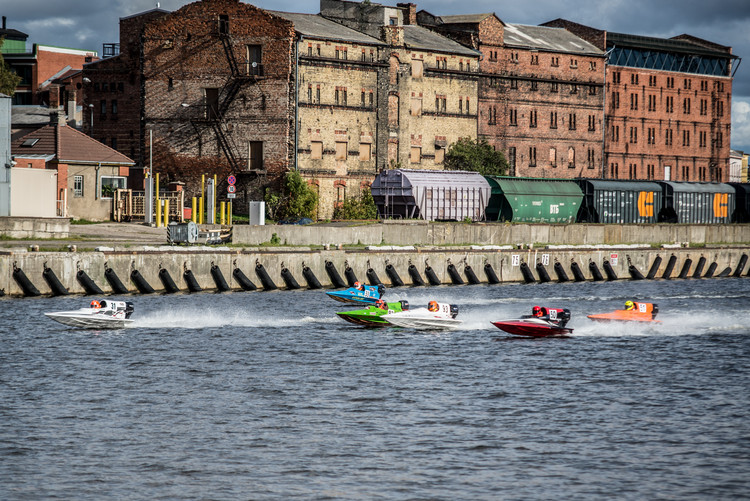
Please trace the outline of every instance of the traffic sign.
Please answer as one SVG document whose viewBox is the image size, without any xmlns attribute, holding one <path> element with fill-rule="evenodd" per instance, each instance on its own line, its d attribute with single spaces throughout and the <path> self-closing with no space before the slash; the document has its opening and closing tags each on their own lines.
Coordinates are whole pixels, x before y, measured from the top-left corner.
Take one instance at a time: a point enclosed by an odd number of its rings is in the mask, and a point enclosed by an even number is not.
<svg viewBox="0 0 750 501">
<path fill-rule="evenodd" d="M 226 198 L 233 199 L 237 196 L 236 195 L 235 193 L 229 193 Z"/>
<path fill-rule="evenodd" d="M 230 175 L 229 177 L 228 175 L 227 181 L 230 186 L 232 186 L 236 184 L 236 178 L 234 175 Z"/>
<path fill-rule="evenodd" d="M 230 184 L 231 185 L 227 186 L 227 192 L 231 194 L 236 192 L 236 188 L 235 186 Z"/>
</svg>

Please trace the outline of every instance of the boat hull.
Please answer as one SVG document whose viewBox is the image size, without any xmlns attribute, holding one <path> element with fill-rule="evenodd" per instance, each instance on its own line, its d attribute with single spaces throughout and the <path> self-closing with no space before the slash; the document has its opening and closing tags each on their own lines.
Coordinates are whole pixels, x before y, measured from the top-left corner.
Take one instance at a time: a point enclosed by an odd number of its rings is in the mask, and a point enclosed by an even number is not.
<svg viewBox="0 0 750 501">
<path fill-rule="evenodd" d="M 122 319 L 99 315 L 84 315 L 67 312 L 60 312 L 58 313 L 45 313 L 46 316 L 64 325 L 72 327 L 88 329 L 121 329 L 133 323 L 133 319 Z"/>
<path fill-rule="evenodd" d="M 662 321 L 654 319 L 650 313 L 630 312 L 625 310 L 618 310 L 613 312 L 607 313 L 588 315 L 587 318 L 599 322 L 636 322 L 655 323 L 659 323 Z"/>
<path fill-rule="evenodd" d="M 447 319 L 406 317 L 404 318 L 389 318 L 387 319 L 389 323 L 395 326 L 420 330 L 431 330 L 440 329 L 449 330 L 459 328 L 462 323 L 462 321 L 454 319 Z"/>
<path fill-rule="evenodd" d="M 517 320 L 509 320 L 492 322 L 493 325 L 507 333 L 527 337 L 547 337 L 564 336 L 573 332 L 573 329 L 562 327 L 543 321 L 533 321 L 522 319 Z"/>
<path fill-rule="evenodd" d="M 391 325 L 383 317 L 384 315 L 403 311 L 403 304 L 406 303 L 408 308 L 408 304 L 405 300 L 399 302 L 387 303 L 387 309 L 379 308 L 376 306 L 368 306 L 367 308 L 342 312 L 336 312 L 339 317 L 351 323 L 371 327 L 382 327 Z"/>
</svg>

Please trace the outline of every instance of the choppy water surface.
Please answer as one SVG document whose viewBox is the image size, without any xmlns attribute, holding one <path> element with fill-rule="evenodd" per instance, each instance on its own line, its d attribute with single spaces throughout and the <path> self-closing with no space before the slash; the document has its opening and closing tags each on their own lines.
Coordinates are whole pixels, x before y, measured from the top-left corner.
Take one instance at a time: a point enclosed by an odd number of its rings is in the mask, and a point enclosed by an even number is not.
<svg viewBox="0 0 750 501">
<path fill-rule="evenodd" d="M 746 499 L 750 490 L 750 307 L 750 279 L 710 280 L 411 288 L 389 289 L 387 299 L 408 299 L 414 307 L 432 299 L 459 304 L 465 328 L 449 333 L 357 328 L 338 319 L 334 312 L 349 309 L 318 291 L 134 296 L 136 326 L 120 331 L 81 331 L 55 324 L 41 313 L 81 308 L 89 299 L 76 297 L 0 301 L 0 491 L 3 499 L 623 499 Z M 535 304 L 571 308 L 574 335 L 566 339 L 523 339 L 504 334 L 488 322 L 524 314 Z M 658 302 L 663 323 L 656 326 L 594 324 L 584 315 L 617 309 L 629 297 Z"/>
</svg>

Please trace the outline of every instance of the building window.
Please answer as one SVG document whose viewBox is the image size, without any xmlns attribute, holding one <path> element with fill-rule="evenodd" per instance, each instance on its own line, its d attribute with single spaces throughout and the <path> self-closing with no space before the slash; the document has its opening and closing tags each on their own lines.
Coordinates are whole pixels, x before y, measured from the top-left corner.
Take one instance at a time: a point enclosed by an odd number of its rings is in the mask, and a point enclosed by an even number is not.
<svg viewBox="0 0 750 501">
<path fill-rule="evenodd" d="M 316 54 L 319 58 L 322 54 L 321 49 L 321 45 L 319 44 L 317 44 L 316 47 Z"/>
<path fill-rule="evenodd" d="M 654 87 L 658 86 L 657 85 L 657 77 L 654 75 L 650 75 L 649 78 L 649 86 Z"/>
<path fill-rule="evenodd" d="M 510 79 L 510 88 L 512 89 L 516 89 L 518 88 L 518 84 L 517 79 Z"/>
<path fill-rule="evenodd" d="M 655 165 L 653 164 L 648 164 L 647 167 L 647 177 L 650 181 L 651 180 L 655 179 Z"/>
<path fill-rule="evenodd" d="M 127 178 L 118 176 L 102 176 L 100 180 L 100 198 L 113 198 L 116 189 L 125 189 L 127 185 Z"/>
<path fill-rule="evenodd" d="M 220 34 L 224 35 L 228 35 L 229 33 L 229 16 L 227 15 L 219 15 L 218 24 L 218 29 Z"/>
<path fill-rule="evenodd" d="M 684 85 L 683 83 L 684 89 L 688 90 L 691 89 L 691 80 L 689 79 L 684 79 Z"/>
<path fill-rule="evenodd" d="M 551 113 L 550 111 L 550 129 L 557 129 L 557 113 L 556 111 L 552 111 Z"/>
<path fill-rule="evenodd" d="M 410 114 L 413 116 L 422 116 L 422 98 L 420 97 L 412 96 L 411 101 L 411 107 Z"/>
<path fill-rule="evenodd" d="M 508 114 L 509 118 L 509 125 L 513 126 L 517 126 L 517 110 L 515 109 L 511 109 Z"/>
<path fill-rule="evenodd" d="M 421 147 L 416 146 L 412 146 L 410 152 L 410 163 L 415 164 L 417 164 L 421 163 Z"/>
<path fill-rule="evenodd" d="M 689 181 L 689 166 L 683 165 L 682 168 L 682 177 L 684 181 Z"/>
<path fill-rule="evenodd" d="M 530 90 L 533 91 L 537 91 L 538 89 L 538 83 L 536 80 L 532 80 L 530 84 Z"/>
<path fill-rule="evenodd" d="M 435 146 L 435 163 L 438 164 L 442 164 L 444 163 L 445 153 L 445 148 L 439 146 Z"/>
<path fill-rule="evenodd" d="M 371 156 L 372 144 L 368 143 L 360 142 L 359 159 L 361 161 L 371 161 Z"/>
<path fill-rule="evenodd" d="M 699 131 L 699 147 L 704 148 L 707 146 L 707 132 L 705 131 Z"/>
<path fill-rule="evenodd" d="M 672 146 L 673 142 L 673 133 L 672 129 L 666 129 L 665 132 L 665 145 L 668 146 Z"/>
<path fill-rule="evenodd" d="M 335 160 L 346 160 L 348 155 L 347 156 L 347 151 L 348 143 L 344 141 L 336 141 L 335 146 Z"/>
<path fill-rule="evenodd" d="M 666 112 L 669 113 L 673 113 L 674 100 L 674 96 L 667 96 L 665 102 L 666 100 Z M 671 78 L 673 77 L 668 77 Z"/>
<path fill-rule="evenodd" d="M 570 115 L 569 113 L 569 130 L 576 130 L 576 115 L 575 113 L 571 113 Z"/>
<path fill-rule="evenodd" d="M 589 148 L 587 152 L 587 163 L 588 169 L 594 169 L 595 167 L 595 150 L 591 148 Z"/>
<path fill-rule="evenodd" d="M 674 77 L 667 77 L 666 82 L 667 80 L 667 88 L 674 88 Z"/>
<path fill-rule="evenodd" d="M 705 99 L 701 99 L 700 102 L 700 115 L 702 116 L 706 116 L 707 114 L 707 100 Z"/>
<path fill-rule="evenodd" d="M 630 98 L 630 109 L 633 110 L 638 110 L 638 94 L 634 93 L 631 93 Z"/>
<path fill-rule="evenodd" d="M 107 111 L 107 105 L 106 100 L 101 100 L 100 103 L 100 114 L 102 115 L 106 115 Z"/>
<path fill-rule="evenodd" d="M 651 112 L 655 112 L 656 110 L 656 104 L 657 98 L 656 100 L 657 95 L 649 95 L 648 98 L 648 111 Z"/>
<path fill-rule="evenodd" d="M 369 106 L 372 107 L 373 107 L 374 101 L 374 96 L 372 91 L 370 92 L 369 93 Z"/>
<path fill-rule="evenodd" d="M 570 67 L 571 69 L 575 69 L 578 67 L 577 63 L 577 59 L 571 59 L 570 63 Z"/>
<path fill-rule="evenodd" d="M 174 86 L 173 83 L 173 79 L 174 78 L 170 77 L 168 79 L 168 91 L 172 91 Z"/>
<path fill-rule="evenodd" d="M 630 138 L 629 142 L 632 144 L 637 144 L 638 137 L 637 131 L 637 127 L 630 127 Z"/>
<path fill-rule="evenodd" d="M 578 89 L 577 84 L 571 84 L 570 89 L 570 93 L 572 94 L 576 94 L 578 93 Z"/>
<path fill-rule="evenodd" d="M 650 145 L 654 145 L 656 144 L 655 139 L 656 133 L 656 129 L 651 127 L 649 127 L 647 133 L 648 131 L 647 143 Z"/>
<path fill-rule="evenodd" d="M 73 178 L 73 193 L 75 198 L 82 198 L 84 195 L 84 177 L 81 175 L 74 175 Z"/>
<path fill-rule="evenodd" d="M 321 102 L 321 96 L 320 85 L 317 85 L 316 88 L 316 102 L 319 103 Z"/>
<path fill-rule="evenodd" d="M 262 76 L 262 49 L 261 45 L 246 45 L 246 74 L 249 75 Z"/>
<path fill-rule="evenodd" d="M 536 128 L 537 126 L 537 110 L 531 110 L 530 113 L 529 117 L 530 121 L 529 126 L 531 128 Z"/>
<path fill-rule="evenodd" d="M 689 98 L 685 98 L 683 101 L 683 113 L 686 114 L 690 114 L 691 104 L 691 99 Z"/>
<path fill-rule="evenodd" d="M 619 84 L 621 80 L 621 73 L 620 71 L 616 71 L 612 73 L 612 83 L 615 84 Z"/>
<path fill-rule="evenodd" d="M 629 178 L 632 180 L 637 179 L 637 164 L 635 164 L 631 163 L 630 165 L 629 163 Z"/>
<path fill-rule="evenodd" d="M 619 142 L 619 126 L 613 124 L 612 129 L 612 142 L 616 143 Z"/>
<path fill-rule="evenodd" d="M 597 63 L 595 61 L 591 61 L 589 65 L 590 69 L 590 71 L 595 71 L 597 66 Z"/>
<path fill-rule="evenodd" d="M 639 77 L 638 74 L 631 74 L 631 84 L 636 85 L 638 85 L 639 81 Z"/>
<path fill-rule="evenodd" d="M 423 71 L 424 65 L 422 60 L 416 59 L 412 60 L 411 68 L 412 78 L 423 78 Z"/>
<path fill-rule="evenodd" d="M 595 131 L 595 126 L 596 120 L 595 115 L 589 115 L 588 118 L 588 130 L 591 131 Z"/>
<path fill-rule="evenodd" d="M 538 54 L 532 54 L 531 57 L 531 65 L 538 65 L 539 63 Z"/>
<path fill-rule="evenodd" d="M 111 140 L 111 148 L 116 150 L 117 148 L 117 137 L 112 137 Z"/>
<path fill-rule="evenodd" d="M 559 57 L 552 57 L 551 60 L 551 66 L 554 67 L 558 67 L 559 65 Z"/>
<path fill-rule="evenodd" d="M 683 130 L 683 134 L 682 143 L 683 146 L 690 146 L 690 131 L 687 130 Z"/>
<path fill-rule="evenodd" d="M 442 95 L 438 95 L 435 100 L 436 112 L 446 112 L 447 100 L 446 96 Z"/>
<path fill-rule="evenodd" d="M 264 169 L 263 154 L 263 142 L 259 141 L 250 141 L 248 145 L 248 169 L 254 171 L 259 171 Z"/>
<path fill-rule="evenodd" d="M 619 109 L 620 105 L 619 92 L 613 92 L 612 97 L 612 105 L 614 109 Z"/>
<path fill-rule="evenodd" d="M 717 116 L 722 117 L 723 117 L 724 113 L 723 101 L 718 101 L 716 102 L 717 106 Z"/>
<path fill-rule="evenodd" d="M 554 168 L 558 167 L 557 166 L 556 159 L 556 149 L 552 146 L 549 151 L 549 156 L 550 166 Z"/>
<path fill-rule="evenodd" d="M 555 93 L 558 92 L 558 82 L 551 82 L 551 86 L 550 91 Z"/>
<path fill-rule="evenodd" d="M 322 159 L 323 155 L 323 145 L 322 141 L 311 141 L 311 159 L 317 160 Z"/>
<path fill-rule="evenodd" d="M 361 92 L 361 107 L 365 107 L 366 103 L 365 92 L 363 89 Z"/>
<path fill-rule="evenodd" d="M 529 167 L 532 167 L 536 166 L 537 160 L 537 154 L 536 147 L 529 147 Z"/>
<path fill-rule="evenodd" d="M 592 85 L 590 85 L 589 88 L 589 95 L 595 95 L 597 94 L 597 90 L 596 86 Z"/>
<path fill-rule="evenodd" d="M 307 97 L 308 103 L 313 103 L 313 98 L 312 85 L 308 85 L 307 93 Z"/>
<path fill-rule="evenodd" d="M 111 103 L 111 107 L 112 113 L 113 115 L 117 115 L 118 111 L 118 105 L 117 100 L 112 100 Z"/>
<path fill-rule="evenodd" d="M 307 52 L 308 57 L 312 57 L 313 53 L 313 49 L 312 44 L 308 44 L 308 54 Z"/>
</svg>

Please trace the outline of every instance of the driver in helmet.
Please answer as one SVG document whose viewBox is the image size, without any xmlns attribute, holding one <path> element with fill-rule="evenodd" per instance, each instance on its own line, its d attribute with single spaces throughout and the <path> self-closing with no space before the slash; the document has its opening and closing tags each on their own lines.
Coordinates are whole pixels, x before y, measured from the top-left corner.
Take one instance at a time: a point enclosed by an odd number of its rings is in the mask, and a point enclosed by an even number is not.
<svg viewBox="0 0 750 501">
<path fill-rule="evenodd" d="M 430 301 L 428 304 L 428 311 L 432 312 L 436 312 L 439 310 L 439 306 L 437 302 L 435 301 Z"/>
<path fill-rule="evenodd" d="M 633 301 L 629 300 L 625 302 L 625 310 L 627 311 L 631 311 L 635 309 L 635 306 Z"/>
<path fill-rule="evenodd" d="M 533 306 L 532 311 L 532 316 L 535 317 L 539 318 L 543 317 L 543 312 L 541 307 L 539 306 Z"/>
<path fill-rule="evenodd" d="M 386 304 L 384 300 L 380 299 L 376 301 L 375 305 L 377 308 L 385 310 L 386 309 Z"/>
<path fill-rule="evenodd" d="M 97 300 L 92 300 L 90 306 L 92 308 L 97 309 L 101 308 L 101 305 L 99 301 Z"/>
</svg>

